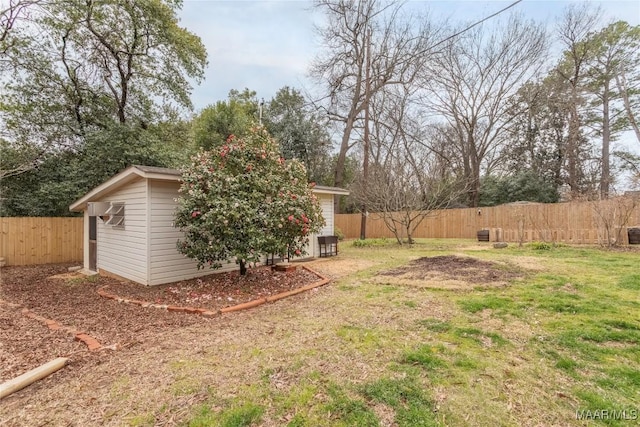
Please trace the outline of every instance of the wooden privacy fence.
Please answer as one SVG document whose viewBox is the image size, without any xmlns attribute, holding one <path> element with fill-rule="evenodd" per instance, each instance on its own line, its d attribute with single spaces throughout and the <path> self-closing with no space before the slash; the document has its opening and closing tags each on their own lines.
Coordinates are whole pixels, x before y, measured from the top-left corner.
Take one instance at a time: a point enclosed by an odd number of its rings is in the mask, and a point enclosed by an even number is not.
<svg viewBox="0 0 640 427">
<path fill-rule="evenodd" d="M 441 210 L 435 211 L 418 226 L 413 235 L 418 238 L 459 238 L 476 239 L 478 230 L 491 229 L 492 241 L 496 239 L 499 230 L 503 240 L 508 242 L 531 241 L 562 242 L 572 244 L 602 244 L 614 239 L 621 244 L 628 244 L 627 227 L 640 227 L 640 200 L 628 198 L 615 198 L 609 200 L 593 202 L 569 202 L 553 204 L 531 203 L 515 203 L 492 207 Z M 360 234 L 361 214 L 336 214 L 335 219 L 335 226 L 339 228 L 347 238 L 357 238 Z M 378 215 L 371 213 L 367 220 L 367 238 L 385 237 L 394 238 L 393 234 Z"/>
<path fill-rule="evenodd" d="M 5 265 L 25 265 L 83 261 L 83 218 L 79 217 L 69 218 L 25 217 L 2 217 L 0 221 L 0 258 L 4 258 Z"/>
<path fill-rule="evenodd" d="M 500 235 L 502 240 L 509 242 L 532 241 L 563 242 L 577 244 L 600 244 L 615 239 L 622 244 L 627 244 L 627 227 L 640 227 L 640 199 L 617 198 L 598 202 L 576 202 L 552 204 L 518 203 L 490 207 L 442 210 L 434 212 L 419 225 L 413 236 L 419 238 L 459 238 L 476 239 L 478 230 L 489 229 L 493 240 Z M 83 258 L 83 218 L 6 217 L 0 219 L 0 256 L 7 265 L 27 265 L 66 262 L 81 262 Z M 336 214 L 335 225 L 349 238 L 360 237 L 360 214 Z M 370 214 L 367 223 L 367 237 L 394 237 L 376 214 Z"/>
</svg>

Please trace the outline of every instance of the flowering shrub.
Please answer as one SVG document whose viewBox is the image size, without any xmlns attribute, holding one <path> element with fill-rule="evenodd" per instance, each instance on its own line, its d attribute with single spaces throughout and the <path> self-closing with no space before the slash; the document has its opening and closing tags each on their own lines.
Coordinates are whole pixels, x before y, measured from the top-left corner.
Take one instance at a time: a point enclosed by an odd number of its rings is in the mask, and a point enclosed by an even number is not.
<svg viewBox="0 0 640 427">
<path fill-rule="evenodd" d="M 175 217 L 175 225 L 185 233 L 185 237 L 177 243 L 178 251 L 198 261 L 198 267 L 220 268 L 223 262 L 235 262 L 240 264 L 241 275 L 246 273 L 246 266 L 260 261 L 262 256 L 269 254 L 301 256 L 306 254 L 305 250 L 310 234 L 318 232 L 324 224 L 319 203 L 306 179 L 306 172 L 303 164 L 295 160 L 286 161 L 280 157 L 277 144 L 262 127 L 255 127 L 242 139 L 230 136 L 225 144 L 210 151 L 203 151 L 192 158 L 192 163 L 183 172 L 177 211 Z"/>
</svg>

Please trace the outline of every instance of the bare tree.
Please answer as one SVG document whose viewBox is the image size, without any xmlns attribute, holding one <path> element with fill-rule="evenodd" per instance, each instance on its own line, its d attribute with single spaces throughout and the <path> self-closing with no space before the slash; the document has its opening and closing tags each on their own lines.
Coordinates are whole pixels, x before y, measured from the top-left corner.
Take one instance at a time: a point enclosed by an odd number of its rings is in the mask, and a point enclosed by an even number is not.
<svg viewBox="0 0 640 427">
<path fill-rule="evenodd" d="M 541 26 L 531 23 L 527 23 L 512 15 L 504 25 L 497 25 L 490 31 L 480 26 L 449 42 L 444 51 L 433 57 L 424 76 L 425 93 L 423 103 L 442 119 L 448 132 L 442 134 L 455 149 L 462 164 L 463 173 L 468 189 L 468 205 L 475 206 L 479 204 L 480 177 L 483 170 L 490 170 L 499 158 L 501 145 L 505 138 L 507 129 L 514 117 L 510 101 L 520 86 L 538 73 L 542 66 L 547 47 L 545 32 Z"/>
<path fill-rule="evenodd" d="M 422 143 L 429 138 L 428 130 L 421 121 L 421 112 L 412 101 L 411 85 L 384 88 L 371 101 L 371 113 L 373 125 L 371 133 L 370 155 L 371 163 L 368 175 L 360 174 L 352 187 L 352 193 L 357 202 L 366 207 L 372 214 L 381 218 L 400 244 L 404 242 L 413 243 L 413 235 L 417 227 L 428 217 L 434 215 L 437 210 L 446 208 L 460 196 L 461 191 L 449 169 L 443 168 L 442 153 L 429 148 L 433 145 Z"/>
<path fill-rule="evenodd" d="M 580 192 L 579 185 L 579 147 L 581 136 L 581 130 L 580 107 L 583 103 L 582 92 L 587 63 L 592 52 L 593 45 L 586 43 L 587 37 L 595 28 L 600 18 L 600 10 L 586 3 L 573 3 L 567 7 L 557 25 L 557 34 L 565 48 L 564 58 L 557 70 L 558 74 L 570 85 L 570 98 L 569 121 L 566 154 L 567 161 L 568 183 L 572 198 L 578 196 Z"/>
<path fill-rule="evenodd" d="M 445 180 L 437 179 L 435 174 L 431 168 L 433 157 L 420 155 L 408 156 L 404 148 L 389 152 L 382 163 L 374 163 L 370 167 L 366 185 L 363 185 L 362 176 L 351 186 L 352 194 L 358 202 L 366 205 L 373 215 L 382 219 L 387 227 L 394 235 L 399 244 L 406 242 L 410 244 L 414 242 L 413 236 L 416 229 L 427 217 L 434 216 L 437 210 L 447 208 L 457 197 L 455 183 Z M 415 151 L 415 146 L 410 149 Z"/>
<path fill-rule="evenodd" d="M 327 95 L 319 104 L 327 113 L 329 118 L 338 128 L 341 134 L 336 167 L 334 173 L 334 185 L 343 186 L 345 161 L 349 150 L 360 141 L 355 133 L 361 128 L 367 99 L 365 91 L 371 97 L 386 87 L 406 84 L 415 80 L 418 72 L 424 63 L 423 59 L 427 52 L 425 48 L 433 33 L 428 20 L 419 22 L 402 14 L 401 5 L 395 2 L 385 3 L 376 1 L 318 0 L 315 5 L 326 14 L 328 22 L 319 32 L 324 44 L 324 50 L 315 60 L 311 69 L 311 75 L 324 86 Z M 367 64 L 371 64 L 367 80 Z M 367 61 L 367 49 L 371 55 Z"/>
<path fill-rule="evenodd" d="M 640 189 L 640 156 L 626 151 L 617 151 L 613 153 L 621 162 L 621 170 L 626 171 L 630 175 L 628 181 L 628 187 L 631 189 Z"/>
<path fill-rule="evenodd" d="M 624 240 L 623 234 L 629 225 L 634 213 L 640 205 L 640 198 L 632 196 L 630 197 L 615 197 L 608 200 L 594 200 L 590 202 L 596 226 L 598 241 L 599 245 L 609 247 L 620 245 Z"/>
</svg>

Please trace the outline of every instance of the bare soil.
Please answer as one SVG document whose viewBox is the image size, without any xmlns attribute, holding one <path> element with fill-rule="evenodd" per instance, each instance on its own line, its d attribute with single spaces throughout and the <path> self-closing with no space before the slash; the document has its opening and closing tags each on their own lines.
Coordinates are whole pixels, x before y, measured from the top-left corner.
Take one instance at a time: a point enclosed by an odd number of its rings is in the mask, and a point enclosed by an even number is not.
<svg viewBox="0 0 640 427">
<path fill-rule="evenodd" d="M 424 257 L 411 261 L 407 265 L 379 273 L 378 281 L 389 281 L 399 284 L 411 285 L 421 287 L 456 289 L 472 288 L 476 286 L 491 286 L 504 285 L 511 279 L 522 277 L 522 272 L 514 267 L 469 257 L 449 255 L 445 256 Z"/>
<path fill-rule="evenodd" d="M 109 348 L 127 348 L 154 341 L 163 332 L 195 324 L 205 324 L 211 320 L 196 315 L 172 312 L 126 304 L 100 297 L 96 291 L 102 286 L 123 297 L 170 305 L 178 305 L 215 310 L 301 287 L 319 280 L 317 276 L 300 268 L 292 273 L 273 272 L 267 267 L 251 269 L 244 278 L 236 272 L 209 275 L 202 278 L 156 287 L 146 287 L 138 284 L 97 276 L 87 278 L 76 273 L 68 273 L 69 264 L 5 267 L 0 270 L 0 370 L 0 382 L 10 379 L 57 357 L 71 357 L 71 366 L 84 367 L 100 363 L 109 357 Z M 24 316 L 21 311 L 24 307 L 43 317 L 56 321 L 62 325 L 93 336 L 107 349 L 89 353 L 85 345 L 74 340 L 74 336 L 63 330 L 50 330 L 44 323 Z"/>
</svg>

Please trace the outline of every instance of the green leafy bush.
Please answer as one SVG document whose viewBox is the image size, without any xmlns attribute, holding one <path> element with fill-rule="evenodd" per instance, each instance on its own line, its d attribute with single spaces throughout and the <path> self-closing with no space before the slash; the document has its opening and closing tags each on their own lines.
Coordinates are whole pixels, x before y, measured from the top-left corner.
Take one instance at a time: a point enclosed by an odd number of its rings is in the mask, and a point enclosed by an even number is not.
<svg viewBox="0 0 640 427">
<path fill-rule="evenodd" d="M 235 262 L 239 264 L 241 274 L 245 274 L 247 265 L 258 263 L 265 254 L 305 256 L 310 234 L 317 233 L 324 224 L 319 202 L 307 181 L 304 165 L 296 160 L 285 161 L 280 155 L 277 144 L 262 127 L 254 127 L 242 140 L 231 135 L 225 144 L 208 151 L 201 152 L 192 158 L 192 163 L 183 172 L 177 211 L 175 217 L 175 225 L 184 232 L 184 238 L 177 242 L 178 251 L 198 261 L 199 267 L 221 268 L 223 262 Z"/>
</svg>

